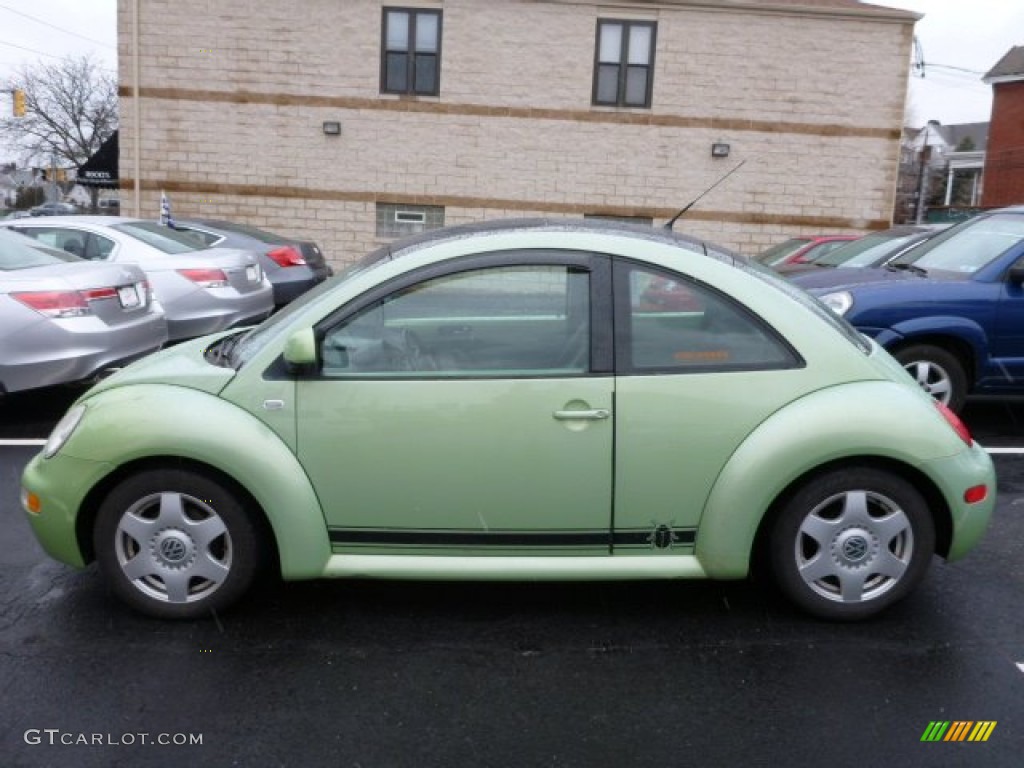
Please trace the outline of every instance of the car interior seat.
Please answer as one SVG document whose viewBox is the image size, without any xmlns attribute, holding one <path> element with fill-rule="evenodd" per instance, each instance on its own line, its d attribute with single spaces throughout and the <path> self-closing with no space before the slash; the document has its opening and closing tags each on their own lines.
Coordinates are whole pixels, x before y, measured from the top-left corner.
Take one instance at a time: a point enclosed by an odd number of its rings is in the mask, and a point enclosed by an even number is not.
<svg viewBox="0 0 1024 768">
<path fill-rule="evenodd" d="M 84 258 L 85 254 L 85 251 L 83 243 L 81 239 L 76 237 L 65 239 L 62 246 L 63 250 L 79 258 Z"/>
</svg>

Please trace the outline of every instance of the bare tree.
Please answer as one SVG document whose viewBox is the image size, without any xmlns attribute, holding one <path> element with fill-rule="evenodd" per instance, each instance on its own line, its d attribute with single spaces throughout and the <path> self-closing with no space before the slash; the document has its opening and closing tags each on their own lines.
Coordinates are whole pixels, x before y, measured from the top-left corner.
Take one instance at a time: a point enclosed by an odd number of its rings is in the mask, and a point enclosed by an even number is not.
<svg viewBox="0 0 1024 768">
<path fill-rule="evenodd" d="M 88 159 L 118 127 L 118 97 L 116 76 L 107 72 L 89 55 L 78 57 L 67 57 L 53 64 L 40 62 L 33 65 L 22 65 L 3 85 L 4 91 L 21 90 L 25 93 L 26 114 L 21 117 L 6 117 L 0 120 L 0 137 L 22 150 L 24 161 L 46 166 L 54 159 L 76 167 Z"/>
</svg>

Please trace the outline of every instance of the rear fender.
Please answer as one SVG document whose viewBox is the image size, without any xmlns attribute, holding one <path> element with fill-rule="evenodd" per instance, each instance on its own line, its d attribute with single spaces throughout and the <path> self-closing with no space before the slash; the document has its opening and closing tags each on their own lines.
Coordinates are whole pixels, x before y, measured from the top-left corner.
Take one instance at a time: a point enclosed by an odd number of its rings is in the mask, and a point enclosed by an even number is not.
<svg viewBox="0 0 1024 768">
<path fill-rule="evenodd" d="M 862 458 L 867 461 L 880 458 L 904 464 L 925 472 L 922 462 L 962 452 L 964 445 L 937 412 L 929 397 L 912 386 L 885 381 L 867 381 L 841 385 L 813 393 L 789 404 L 768 418 L 738 447 L 717 478 L 704 509 L 696 540 L 696 555 L 710 578 L 742 578 L 748 574 L 758 531 L 765 516 L 788 489 L 813 475 L 819 468 L 845 459 Z"/>
</svg>

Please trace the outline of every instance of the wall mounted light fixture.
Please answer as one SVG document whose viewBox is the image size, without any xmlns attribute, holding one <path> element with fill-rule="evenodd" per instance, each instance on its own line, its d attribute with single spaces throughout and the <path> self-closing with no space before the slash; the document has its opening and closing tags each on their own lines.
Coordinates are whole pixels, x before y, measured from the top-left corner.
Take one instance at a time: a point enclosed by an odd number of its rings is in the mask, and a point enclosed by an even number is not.
<svg viewBox="0 0 1024 768">
<path fill-rule="evenodd" d="M 720 142 L 716 142 L 711 145 L 711 157 L 723 158 L 729 156 L 731 147 L 728 143 Z"/>
<path fill-rule="evenodd" d="M 324 121 L 322 127 L 324 135 L 335 136 L 341 134 L 341 124 L 337 121 Z"/>
</svg>

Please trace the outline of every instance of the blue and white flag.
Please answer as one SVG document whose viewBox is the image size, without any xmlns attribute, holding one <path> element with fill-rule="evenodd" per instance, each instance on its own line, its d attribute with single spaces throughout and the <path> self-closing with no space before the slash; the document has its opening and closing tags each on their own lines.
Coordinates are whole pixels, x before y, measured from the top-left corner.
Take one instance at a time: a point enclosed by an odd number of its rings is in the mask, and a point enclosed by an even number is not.
<svg viewBox="0 0 1024 768">
<path fill-rule="evenodd" d="M 174 227 L 174 221 L 171 212 L 171 204 L 165 192 L 161 191 L 160 210 L 160 217 L 159 222 L 161 226 Z"/>
</svg>

